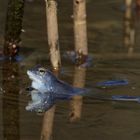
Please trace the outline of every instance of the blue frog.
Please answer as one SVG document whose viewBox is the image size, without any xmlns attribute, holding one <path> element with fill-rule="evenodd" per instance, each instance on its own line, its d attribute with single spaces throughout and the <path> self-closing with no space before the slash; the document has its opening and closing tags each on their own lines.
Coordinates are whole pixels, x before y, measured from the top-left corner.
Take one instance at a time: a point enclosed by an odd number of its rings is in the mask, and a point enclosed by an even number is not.
<svg viewBox="0 0 140 140">
<path fill-rule="evenodd" d="M 36 67 L 32 69 L 27 71 L 27 73 L 29 77 L 32 81 L 31 86 L 31 90 L 32 88 L 37 90 L 42 93 L 46 93 L 53 94 L 54 97 L 58 99 L 70 99 L 72 96 L 77 95 L 81 95 L 87 92 L 88 90 L 89 89 L 81 88 L 74 87 L 58 79 L 52 72 L 45 68 L 40 66 L 36 66 Z"/>
</svg>

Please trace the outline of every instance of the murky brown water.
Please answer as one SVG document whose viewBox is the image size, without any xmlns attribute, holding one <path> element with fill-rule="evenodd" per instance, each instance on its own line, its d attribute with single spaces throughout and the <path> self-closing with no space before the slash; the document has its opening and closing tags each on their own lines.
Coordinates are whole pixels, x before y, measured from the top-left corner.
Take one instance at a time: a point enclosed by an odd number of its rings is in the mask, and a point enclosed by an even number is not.
<svg viewBox="0 0 140 140">
<path fill-rule="evenodd" d="M 99 100 L 95 100 L 93 95 L 83 98 L 81 117 L 80 121 L 71 122 L 69 114 L 71 113 L 71 102 L 65 101 L 61 101 L 57 103 L 54 116 L 53 128 L 52 132 L 50 131 L 52 115 L 47 121 L 43 123 L 43 115 L 39 115 L 35 113 L 26 111 L 25 107 L 30 99 L 24 89 L 29 85 L 30 81 L 26 74 L 26 70 L 38 64 L 42 64 L 50 67 L 48 60 L 48 51 L 45 21 L 45 8 L 44 1 L 36 0 L 35 1 L 26 3 L 24 21 L 24 27 L 25 33 L 22 34 L 22 46 L 21 53 L 24 57 L 23 62 L 6 64 L 1 62 L 0 69 L 0 91 L 2 87 L 5 93 L 0 95 L 0 140 L 39 140 L 40 138 L 42 129 L 47 128 L 48 137 L 52 133 L 51 139 L 56 140 L 119 140 L 135 140 L 140 139 L 140 104 L 127 102 L 115 102 Z M 123 42 L 124 38 L 123 4 L 123 1 L 119 0 L 109 0 L 105 2 L 103 0 L 97 1 L 87 0 L 88 35 L 89 50 L 94 59 L 94 65 L 86 70 L 86 75 L 85 86 L 91 88 L 98 82 L 111 79 L 128 79 L 130 85 L 102 90 L 104 97 L 111 95 L 121 94 L 126 95 L 140 95 L 140 50 L 139 46 L 140 42 L 140 30 L 139 25 L 140 21 L 135 17 L 134 27 L 136 34 L 136 39 L 135 44 L 128 47 L 124 46 Z M 72 2 L 65 0 L 59 1 L 58 11 L 59 19 L 60 45 L 62 53 L 68 49 L 74 48 L 73 37 L 73 27 L 72 29 L 73 22 L 71 17 L 72 13 Z M 66 63 L 63 59 L 62 64 L 64 72 L 59 77 L 69 83 L 73 84 L 74 80 L 74 74 L 76 72 L 73 65 Z M 0 30 L 0 48 L 2 48 L 4 27 L 4 23 L 6 7 L 6 1 L 0 1 L 0 21 L 1 25 Z M 49 115 L 53 114 L 53 110 L 51 111 Z M 76 104 L 82 105 L 79 102 Z M 71 117 L 74 117 L 72 113 Z"/>
</svg>

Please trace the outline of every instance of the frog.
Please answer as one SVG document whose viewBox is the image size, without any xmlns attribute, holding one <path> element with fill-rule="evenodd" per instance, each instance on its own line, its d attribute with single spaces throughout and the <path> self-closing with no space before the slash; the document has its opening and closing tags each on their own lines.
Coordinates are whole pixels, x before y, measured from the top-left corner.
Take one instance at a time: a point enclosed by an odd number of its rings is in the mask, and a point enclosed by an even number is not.
<svg viewBox="0 0 140 140">
<path fill-rule="evenodd" d="M 29 70 L 27 70 L 27 74 L 32 81 L 30 86 L 29 89 L 33 89 L 37 90 L 41 93 L 46 93 L 53 94 L 54 97 L 58 99 L 69 99 L 74 96 L 77 95 L 81 95 L 86 93 L 90 90 L 89 89 L 83 88 L 74 87 L 71 85 L 59 79 L 48 69 L 39 65 Z"/>
</svg>

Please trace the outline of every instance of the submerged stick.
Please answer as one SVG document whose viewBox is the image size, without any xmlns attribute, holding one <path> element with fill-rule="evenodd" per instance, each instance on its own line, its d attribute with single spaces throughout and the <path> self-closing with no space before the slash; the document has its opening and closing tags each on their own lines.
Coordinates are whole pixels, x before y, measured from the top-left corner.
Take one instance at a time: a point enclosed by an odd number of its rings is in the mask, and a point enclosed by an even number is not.
<svg viewBox="0 0 140 140">
<path fill-rule="evenodd" d="M 57 4 L 55 0 L 45 0 L 46 2 L 46 7 L 47 25 L 48 41 L 49 46 L 50 50 L 50 58 L 52 65 L 54 69 L 59 69 L 59 68 L 61 64 L 60 53 L 59 48 L 59 44 L 58 29 L 57 14 Z"/>
</svg>

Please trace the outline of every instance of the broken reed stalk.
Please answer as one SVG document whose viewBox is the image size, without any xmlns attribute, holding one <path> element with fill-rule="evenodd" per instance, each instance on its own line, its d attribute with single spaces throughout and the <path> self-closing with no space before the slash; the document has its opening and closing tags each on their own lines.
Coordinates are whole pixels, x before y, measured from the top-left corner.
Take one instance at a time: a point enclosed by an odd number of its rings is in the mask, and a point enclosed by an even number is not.
<svg viewBox="0 0 140 140">
<path fill-rule="evenodd" d="M 74 33 L 75 47 L 75 51 L 81 54 L 82 53 L 83 55 L 87 55 L 88 53 L 87 38 L 87 31 L 86 16 L 86 0 L 73 0 L 73 10 L 74 26 Z"/>
<path fill-rule="evenodd" d="M 54 69 L 59 69 L 59 68 L 61 64 L 60 54 L 59 45 L 58 27 L 57 16 L 57 2 L 54 0 L 45 0 L 46 2 L 46 6 L 47 26 L 48 39 L 48 43 L 50 48 L 50 57 L 51 63 Z"/>
<path fill-rule="evenodd" d="M 83 97 L 79 95 L 78 96 L 74 96 L 70 102 L 70 109 L 71 107 L 70 116 L 70 122 L 73 122 L 80 119 L 81 117 L 82 107 L 82 103 Z M 83 88 L 85 85 L 86 69 L 87 68 L 83 68 L 75 67 L 74 81 L 73 83 L 74 87 L 78 87 Z"/>
<path fill-rule="evenodd" d="M 22 22 L 24 10 L 24 5 L 25 1 L 23 0 L 9 0 L 8 3 L 7 14 L 5 28 L 4 45 L 4 55 L 8 56 L 9 58 L 13 58 L 15 56 L 19 53 L 19 48 L 21 40 L 20 38 L 22 27 Z"/>
</svg>

